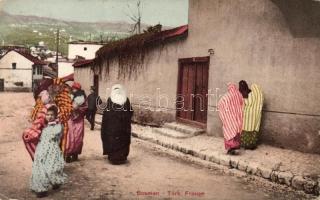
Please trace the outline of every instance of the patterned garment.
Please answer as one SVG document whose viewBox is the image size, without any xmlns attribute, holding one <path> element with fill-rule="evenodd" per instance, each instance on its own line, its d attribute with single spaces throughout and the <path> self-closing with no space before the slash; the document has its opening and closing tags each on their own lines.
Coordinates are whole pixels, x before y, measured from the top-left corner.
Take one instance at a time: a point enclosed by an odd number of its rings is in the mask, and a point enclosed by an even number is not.
<svg viewBox="0 0 320 200">
<path fill-rule="evenodd" d="M 67 135 L 64 136 L 63 141 L 64 147 L 63 145 L 64 155 L 67 156 L 78 155 L 82 153 L 83 142 L 84 136 L 84 117 L 86 113 L 87 109 L 87 102 L 83 100 L 82 105 L 78 105 L 76 109 L 74 109 L 72 114 L 69 120 L 68 121 L 68 131 Z"/>
<path fill-rule="evenodd" d="M 237 141 L 239 142 L 233 142 L 233 144 L 238 144 L 232 148 L 237 148 L 240 144 L 240 138 L 236 136 L 241 133 L 242 129 L 243 117 L 243 97 L 234 84 L 229 84 L 228 87 L 228 92 L 218 101 L 219 116 L 222 122 L 223 128 L 223 132 L 225 141 L 229 141 L 233 139 L 239 140 Z M 225 145 L 226 148 L 231 146 L 229 145 Z"/>
<path fill-rule="evenodd" d="M 259 135 L 259 133 L 255 131 L 242 131 L 241 138 L 241 146 L 248 149 L 252 149 L 256 148 Z"/>
<path fill-rule="evenodd" d="M 61 151 L 59 146 L 60 138 L 63 132 L 63 126 L 58 123 L 53 123 L 44 128 L 41 135 L 40 140 L 37 146 L 35 154 L 35 159 L 32 166 L 32 175 L 30 183 L 30 189 L 35 192 L 45 192 L 49 190 L 50 185 L 59 185 L 63 184 L 66 180 L 66 175 L 63 173 L 64 163 L 63 155 Z"/>
<path fill-rule="evenodd" d="M 85 118 L 81 117 L 74 120 L 73 118 L 69 119 L 68 124 L 69 129 L 68 131 L 66 147 L 64 152 L 65 156 L 77 155 L 81 154 L 83 145 L 84 133 L 84 119 Z"/>
<path fill-rule="evenodd" d="M 22 135 L 22 138 L 26 148 L 32 160 L 34 160 L 34 156 L 36 147 L 38 143 L 41 133 L 42 130 L 45 125 L 45 115 L 47 111 L 48 106 L 50 106 L 49 104 L 41 108 L 41 109 L 36 115 L 36 119 L 32 122 L 32 126 L 24 131 Z"/>
<path fill-rule="evenodd" d="M 258 85 L 252 83 L 251 87 L 251 91 L 249 94 L 247 99 L 245 99 L 244 113 L 243 126 L 243 132 L 241 137 L 242 145 L 243 147 L 248 148 L 255 148 L 256 144 L 258 140 L 259 133 L 261 120 L 263 101 L 263 95 L 261 89 Z"/>
</svg>

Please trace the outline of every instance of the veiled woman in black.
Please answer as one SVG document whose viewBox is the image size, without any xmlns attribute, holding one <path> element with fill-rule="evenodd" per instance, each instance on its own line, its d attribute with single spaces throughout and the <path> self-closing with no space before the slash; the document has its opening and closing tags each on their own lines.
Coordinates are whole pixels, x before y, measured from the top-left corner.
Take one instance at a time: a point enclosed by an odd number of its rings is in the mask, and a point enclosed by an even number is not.
<svg viewBox="0 0 320 200">
<path fill-rule="evenodd" d="M 103 155 L 108 155 L 108 159 L 111 164 L 121 164 L 125 163 L 129 154 L 131 139 L 131 120 L 133 112 L 130 102 L 122 85 L 117 84 L 112 87 L 111 94 L 107 101 L 107 105 L 103 113 L 101 132 L 101 136 L 103 147 Z"/>
</svg>

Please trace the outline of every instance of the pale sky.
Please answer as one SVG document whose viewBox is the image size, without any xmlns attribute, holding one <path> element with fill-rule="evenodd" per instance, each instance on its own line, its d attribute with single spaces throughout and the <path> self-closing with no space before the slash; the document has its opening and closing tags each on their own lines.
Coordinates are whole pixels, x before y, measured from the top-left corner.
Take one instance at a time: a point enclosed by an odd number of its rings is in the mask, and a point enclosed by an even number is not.
<svg viewBox="0 0 320 200">
<path fill-rule="evenodd" d="M 29 15 L 41 16 L 59 19 L 86 22 L 109 21 L 121 21 L 132 22 L 126 14 L 134 13 L 136 10 L 136 6 L 137 0 L 0 0 L 2 9 L 10 14 Z M 142 23 L 153 25 L 159 23 L 166 26 L 176 26 L 183 25 L 188 23 L 188 0 L 141 0 L 142 8 Z"/>
</svg>

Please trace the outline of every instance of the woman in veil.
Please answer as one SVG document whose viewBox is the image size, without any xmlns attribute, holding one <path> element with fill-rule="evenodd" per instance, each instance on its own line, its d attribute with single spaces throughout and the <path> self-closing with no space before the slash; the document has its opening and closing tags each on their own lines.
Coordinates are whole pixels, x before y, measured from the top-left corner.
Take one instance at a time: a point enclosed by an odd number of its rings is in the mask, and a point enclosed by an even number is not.
<svg viewBox="0 0 320 200">
<path fill-rule="evenodd" d="M 108 160 L 113 164 L 121 164 L 125 163 L 129 154 L 131 139 L 131 120 L 133 112 L 129 99 L 127 97 L 126 92 L 123 86 L 119 84 L 115 84 L 112 88 L 110 97 L 108 98 L 106 108 L 103 113 L 101 132 L 101 136 L 103 147 L 103 155 L 108 155 Z"/>
</svg>

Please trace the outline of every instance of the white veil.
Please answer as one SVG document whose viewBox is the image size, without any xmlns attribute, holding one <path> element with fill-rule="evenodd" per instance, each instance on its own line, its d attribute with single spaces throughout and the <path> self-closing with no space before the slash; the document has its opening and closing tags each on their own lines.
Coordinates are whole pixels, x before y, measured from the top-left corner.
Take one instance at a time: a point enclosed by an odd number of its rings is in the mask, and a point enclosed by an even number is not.
<svg viewBox="0 0 320 200">
<path fill-rule="evenodd" d="M 121 84 L 116 84 L 112 86 L 111 93 L 110 97 L 112 102 L 117 104 L 122 105 L 126 102 L 127 98 L 127 96 L 126 92 L 124 88 Z"/>
</svg>

